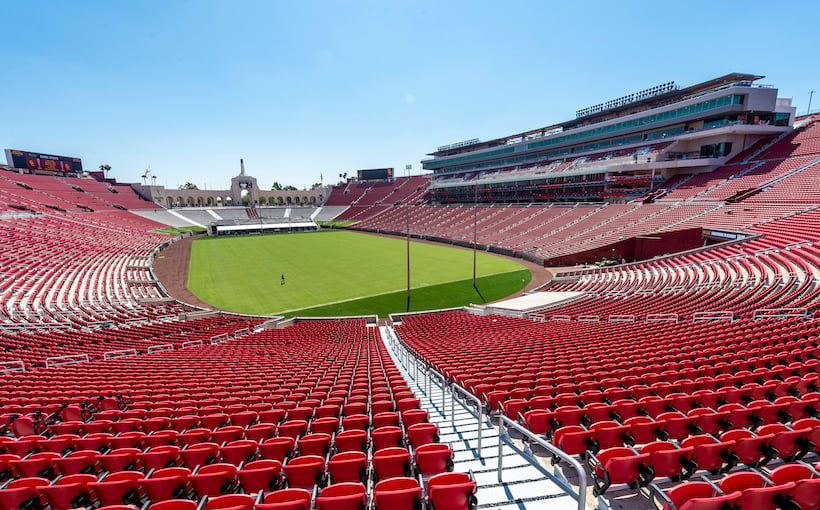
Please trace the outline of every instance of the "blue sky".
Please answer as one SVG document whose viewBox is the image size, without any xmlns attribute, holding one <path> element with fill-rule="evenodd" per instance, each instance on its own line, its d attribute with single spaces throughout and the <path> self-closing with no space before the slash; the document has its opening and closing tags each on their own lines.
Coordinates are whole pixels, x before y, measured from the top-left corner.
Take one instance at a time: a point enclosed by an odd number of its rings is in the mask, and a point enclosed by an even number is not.
<svg viewBox="0 0 820 510">
<path fill-rule="evenodd" d="M 150 2 L 6 2 L 3 9 L 6 30 L 0 49 L 5 72 L 0 84 L 4 118 L 0 125 L 0 147 L 82 157 L 86 169 L 109 163 L 120 182 L 136 182 L 149 164 L 159 183 L 174 188 L 187 181 L 217 189 L 225 189 L 244 157 L 247 170 L 267 189 L 274 181 L 304 187 L 324 176 L 326 183 L 360 168 L 394 167 L 403 176 L 405 163 L 419 170 L 419 161 L 438 146 L 473 138 L 490 139 L 574 118 L 575 110 L 669 81 L 685 86 L 733 71 L 761 74 L 805 113 L 810 89 L 820 90 L 818 2 L 689 1 L 645 2 L 504 2 L 500 1 L 438 2 L 233 1 L 173 0 Z M 812 110 L 820 108 L 820 94 L 815 95 Z"/>
</svg>

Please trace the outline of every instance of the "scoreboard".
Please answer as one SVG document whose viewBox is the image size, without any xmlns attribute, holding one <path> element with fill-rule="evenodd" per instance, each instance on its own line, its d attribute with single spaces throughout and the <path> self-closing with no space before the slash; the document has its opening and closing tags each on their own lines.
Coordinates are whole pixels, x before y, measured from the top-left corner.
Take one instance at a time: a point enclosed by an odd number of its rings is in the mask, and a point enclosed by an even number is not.
<svg viewBox="0 0 820 510">
<path fill-rule="evenodd" d="M 376 169 L 358 170 L 357 172 L 359 181 L 378 180 L 392 180 L 394 175 L 393 168 L 382 168 L 380 169 Z"/>
<path fill-rule="evenodd" d="M 13 168 L 33 170 L 54 173 L 83 173 L 81 158 L 61 156 L 6 149 L 5 152 L 8 165 Z"/>
</svg>

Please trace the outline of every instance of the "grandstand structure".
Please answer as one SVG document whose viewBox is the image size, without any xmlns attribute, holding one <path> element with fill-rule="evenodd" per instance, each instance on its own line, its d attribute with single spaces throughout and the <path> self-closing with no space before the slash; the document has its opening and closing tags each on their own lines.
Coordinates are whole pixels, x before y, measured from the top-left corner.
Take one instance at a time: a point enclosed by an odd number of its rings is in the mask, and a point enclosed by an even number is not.
<svg viewBox="0 0 820 510">
<path fill-rule="evenodd" d="M 444 203 L 472 202 L 479 196 L 483 202 L 523 203 L 542 202 L 603 202 L 638 197 L 673 177 L 680 181 L 690 176 L 711 171 L 770 136 L 787 132 L 793 123 L 795 110 L 787 99 L 777 99 L 777 88 L 754 84 L 761 76 L 733 73 L 682 89 L 671 83 L 614 101 L 611 105 L 579 110 L 577 119 L 485 142 L 475 140 L 469 144 L 441 147 L 422 162 L 423 168 L 435 173 L 431 191 L 435 200 Z"/>
<path fill-rule="evenodd" d="M 568 508 L 701 509 L 820 509 L 820 386 L 818 328 L 820 298 L 820 209 L 820 116 L 797 117 L 771 87 L 754 87 L 756 76 L 735 74 L 682 90 L 671 84 L 581 112 L 577 120 L 515 137 L 441 147 L 428 163 L 439 172 L 431 177 L 402 177 L 390 182 L 349 182 L 333 189 L 322 207 L 298 209 L 312 221 L 333 220 L 367 230 L 421 237 L 528 257 L 548 265 L 616 258 L 631 261 L 607 267 L 554 269 L 552 280 L 536 292 L 572 294 L 573 299 L 518 313 L 480 306 L 393 316 L 286 320 L 216 312 L 174 300 L 152 273 L 151 261 L 177 237 L 152 231 L 164 226 L 250 219 L 247 208 L 192 207 L 164 209 L 125 186 L 99 179 L 0 171 L 0 508 L 212 509 L 514 509 Z M 554 168 L 601 181 L 579 187 L 584 197 L 567 196 L 564 183 L 553 196 L 535 196 L 525 184 L 510 195 L 495 195 L 491 183 L 530 181 L 567 142 L 598 146 L 571 150 Z M 574 136 L 694 105 L 696 118 L 668 116 L 650 126 L 661 133 L 649 139 L 649 127 L 623 128 L 616 136 L 642 138 L 614 148 L 596 135 Z M 465 169 L 446 165 L 484 165 L 535 144 L 566 138 L 531 148 L 538 157 L 494 174 L 491 165 Z M 277 221 L 295 213 L 288 208 L 253 208 Z"/>
</svg>

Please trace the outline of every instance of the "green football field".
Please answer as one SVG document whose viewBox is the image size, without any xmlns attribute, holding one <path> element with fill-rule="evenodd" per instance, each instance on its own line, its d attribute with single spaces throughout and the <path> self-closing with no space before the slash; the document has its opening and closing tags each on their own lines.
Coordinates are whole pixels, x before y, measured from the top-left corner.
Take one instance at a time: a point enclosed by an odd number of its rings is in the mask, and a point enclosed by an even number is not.
<svg viewBox="0 0 820 510">
<path fill-rule="evenodd" d="M 374 314 L 385 316 L 390 313 L 407 311 L 406 240 L 346 231 L 329 231 L 237 237 L 204 237 L 193 242 L 188 279 L 188 288 L 203 301 L 223 309 L 252 314 L 323 316 Z M 523 289 L 532 277 L 530 271 L 516 262 L 479 251 L 477 260 L 478 292 L 472 285 L 473 254 L 470 250 L 413 242 L 411 246 L 411 311 L 451 307 L 497 300 Z"/>
</svg>

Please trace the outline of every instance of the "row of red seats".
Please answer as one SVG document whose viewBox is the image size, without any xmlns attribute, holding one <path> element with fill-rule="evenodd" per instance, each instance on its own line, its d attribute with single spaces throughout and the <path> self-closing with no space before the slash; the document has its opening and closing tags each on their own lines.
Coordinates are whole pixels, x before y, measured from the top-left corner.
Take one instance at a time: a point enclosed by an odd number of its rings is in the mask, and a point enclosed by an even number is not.
<svg viewBox="0 0 820 510">
<path fill-rule="evenodd" d="M 820 439 L 820 430 L 814 422 L 814 428 L 790 428 L 780 425 L 765 425 L 756 434 L 746 430 L 731 430 L 716 437 L 706 434 L 688 438 L 678 444 L 672 441 L 654 441 L 638 448 L 614 446 L 587 455 L 594 478 L 598 495 L 604 494 L 612 483 L 636 483 L 645 486 L 656 479 L 664 478 L 675 479 L 688 479 L 698 471 L 706 471 L 714 474 L 731 472 L 737 465 L 759 468 L 778 458 L 791 462 L 806 455 L 811 448 L 813 454 L 817 444 L 811 441 Z"/>
<path fill-rule="evenodd" d="M 805 464 L 792 464 L 779 467 L 765 474 L 758 471 L 743 471 L 726 475 L 715 483 L 708 480 L 685 482 L 665 492 L 657 489 L 653 491 L 657 507 L 666 510 L 672 510 L 673 506 L 679 510 L 703 510 L 728 507 L 763 509 L 775 508 L 794 509 L 811 509 L 820 508 L 820 464 L 813 467 Z"/>
<path fill-rule="evenodd" d="M 198 474 L 187 473 L 177 468 L 168 468 L 158 479 L 140 478 L 141 473 L 121 472 L 97 479 L 92 475 L 76 475 L 66 477 L 51 485 L 38 478 L 19 479 L 0 491 L 0 499 L 14 508 L 29 504 L 39 504 L 44 498 L 54 510 L 73 509 L 78 504 L 98 504 L 104 510 L 131 510 L 136 507 L 122 502 L 141 503 L 141 493 L 153 494 L 157 500 L 146 507 L 150 510 L 260 510 L 309 510 L 314 507 L 321 510 L 352 510 L 369 507 L 369 500 L 375 508 L 383 510 L 413 510 L 421 507 L 423 500 L 427 506 L 444 510 L 475 509 L 477 505 L 475 497 L 476 483 L 470 475 L 461 473 L 443 473 L 431 477 L 423 484 L 416 478 L 396 477 L 379 481 L 371 489 L 359 482 L 342 482 L 322 488 L 321 492 L 295 487 L 275 490 L 266 494 L 261 489 L 255 494 L 206 495 L 198 502 L 188 499 L 164 498 L 160 496 L 176 483 L 170 494 L 178 497 L 186 494 L 188 482 L 196 487 L 219 474 L 216 470 Z M 253 486 L 252 475 L 245 473 L 241 481 Z"/>
</svg>

